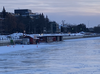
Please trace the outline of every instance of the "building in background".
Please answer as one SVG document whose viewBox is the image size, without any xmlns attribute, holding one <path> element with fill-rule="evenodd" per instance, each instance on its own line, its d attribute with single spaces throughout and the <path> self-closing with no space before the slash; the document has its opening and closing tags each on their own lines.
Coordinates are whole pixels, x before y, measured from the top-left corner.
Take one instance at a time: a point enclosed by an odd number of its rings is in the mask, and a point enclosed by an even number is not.
<svg viewBox="0 0 100 74">
<path fill-rule="evenodd" d="M 27 9 L 16 9 L 15 8 L 14 13 L 18 15 L 27 16 L 32 13 L 31 10 Z"/>
<path fill-rule="evenodd" d="M 16 9 L 14 10 L 15 16 L 24 16 L 22 17 L 30 16 L 32 18 L 38 18 L 39 16 L 39 14 L 37 13 L 31 13 L 33 12 L 29 9 Z"/>
<path fill-rule="evenodd" d="M 49 32 L 52 33 L 60 33 L 60 31 L 59 24 L 58 24 L 55 22 L 50 22 L 50 28 Z"/>
</svg>

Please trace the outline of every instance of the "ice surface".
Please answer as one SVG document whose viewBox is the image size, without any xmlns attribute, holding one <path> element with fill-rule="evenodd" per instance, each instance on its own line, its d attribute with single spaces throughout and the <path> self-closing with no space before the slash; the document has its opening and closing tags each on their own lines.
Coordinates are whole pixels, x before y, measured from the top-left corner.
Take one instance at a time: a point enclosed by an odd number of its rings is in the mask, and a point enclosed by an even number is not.
<svg viewBox="0 0 100 74">
<path fill-rule="evenodd" d="M 93 38 L 87 38 L 67 40 L 59 42 L 47 43 L 42 44 L 38 44 L 38 48 L 37 45 L 16 45 L 15 47 L 11 46 L 11 47 L 4 46 L 0 47 L 0 51 L 2 51 L 4 52 L 0 52 L 0 74 L 100 74 L 100 37 L 97 37 Z M 3 51 L 4 49 L 5 51 Z M 25 47 L 22 47 L 23 46 Z"/>
</svg>

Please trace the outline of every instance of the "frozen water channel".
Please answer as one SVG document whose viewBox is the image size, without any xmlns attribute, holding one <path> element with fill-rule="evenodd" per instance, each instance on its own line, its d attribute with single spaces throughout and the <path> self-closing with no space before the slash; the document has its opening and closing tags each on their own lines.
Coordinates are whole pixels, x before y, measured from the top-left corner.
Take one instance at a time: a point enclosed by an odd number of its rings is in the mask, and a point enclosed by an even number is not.
<svg viewBox="0 0 100 74">
<path fill-rule="evenodd" d="M 20 50 L 15 52 L 12 52 L 4 54 L 0 54 L 0 74 L 100 74 L 100 38 L 98 37 L 94 38 L 92 38 L 78 39 L 68 40 L 60 42 L 50 43 L 49 44 L 50 46 L 39 48 L 37 50 L 37 48 L 33 50 L 33 49 L 24 50 Z"/>
</svg>

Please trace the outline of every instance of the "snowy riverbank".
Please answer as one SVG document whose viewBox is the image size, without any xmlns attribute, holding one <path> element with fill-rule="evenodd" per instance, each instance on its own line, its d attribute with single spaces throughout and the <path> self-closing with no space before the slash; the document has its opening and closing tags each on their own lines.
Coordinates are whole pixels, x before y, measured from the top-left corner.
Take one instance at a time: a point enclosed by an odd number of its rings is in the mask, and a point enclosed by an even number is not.
<svg viewBox="0 0 100 74">
<path fill-rule="evenodd" d="M 90 35 L 86 35 L 86 33 L 75 33 L 67 34 L 69 33 L 65 33 L 61 34 L 40 34 L 42 35 L 38 34 L 26 34 L 26 36 L 31 36 L 29 37 L 36 38 L 42 36 L 62 36 L 63 38 L 62 37 L 63 40 L 70 39 L 84 38 L 91 37 L 95 37 L 100 36 L 100 35 L 93 33 L 88 34 Z M 0 45 L 3 46 L 1 45 L 6 45 L 10 44 L 10 40 L 13 40 L 15 42 L 21 42 L 23 35 L 23 33 L 12 33 L 14 34 L 6 35 L 0 35 Z"/>
<path fill-rule="evenodd" d="M 10 45 L 4 46 L 0 46 L 0 54 L 2 54 L 12 52 L 23 50 L 33 49 L 34 50 L 43 48 L 48 47 L 49 48 L 51 46 L 55 46 L 59 45 L 55 43 L 57 42 L 52 42 L 54 43 L 42 43 L 35 45 L 31 44 L 33 45 Z M 73 41 L 86 40 L 99 39 L 100 39 L 100 37 L 94 37 L 90 38 L 86 38 L 76 39 L 65 40 L 63 40 L 67 42 L 68 41 Z"/>
</svg>

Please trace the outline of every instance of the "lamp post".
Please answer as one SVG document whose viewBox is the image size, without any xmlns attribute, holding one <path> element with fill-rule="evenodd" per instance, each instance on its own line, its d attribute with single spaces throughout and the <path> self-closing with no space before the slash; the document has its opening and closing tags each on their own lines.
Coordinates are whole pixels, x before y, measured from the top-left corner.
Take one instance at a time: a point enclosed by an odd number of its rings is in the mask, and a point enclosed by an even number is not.
<svg viewBox="0 0 100 74">
<path fill-rule="evenodd" d="M 23 33 L 24 31 L 23 36 L 26 36 L 26 32 L 25 34 L 26 31 L 24 29 Z"/>
</svg>

